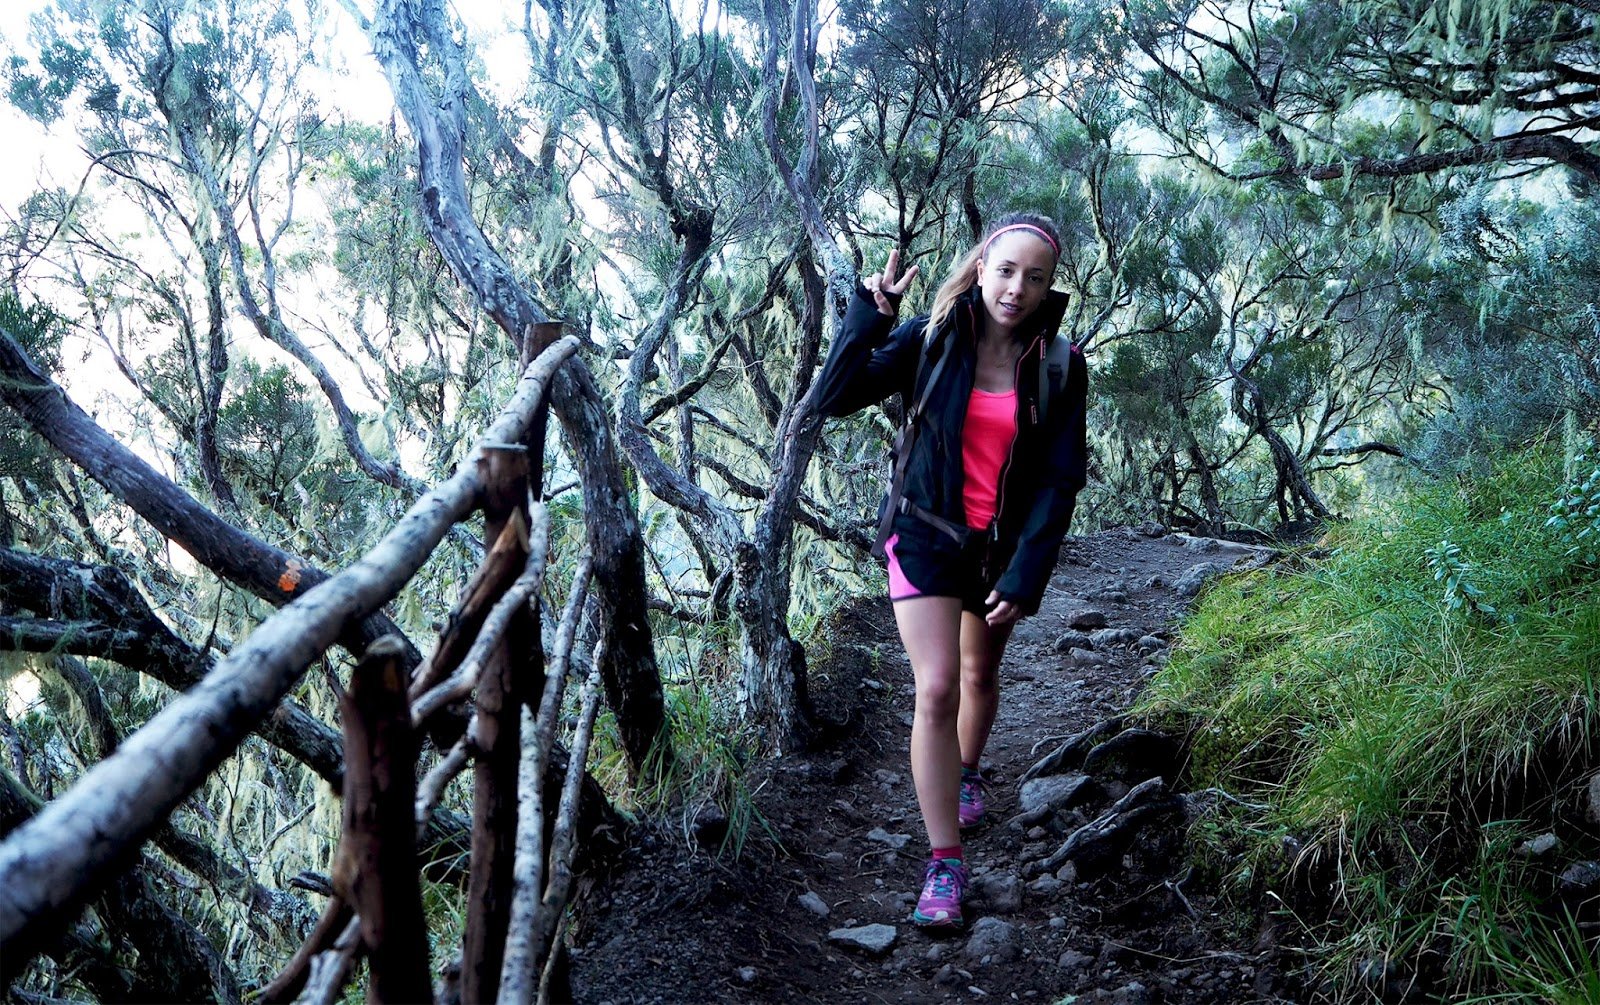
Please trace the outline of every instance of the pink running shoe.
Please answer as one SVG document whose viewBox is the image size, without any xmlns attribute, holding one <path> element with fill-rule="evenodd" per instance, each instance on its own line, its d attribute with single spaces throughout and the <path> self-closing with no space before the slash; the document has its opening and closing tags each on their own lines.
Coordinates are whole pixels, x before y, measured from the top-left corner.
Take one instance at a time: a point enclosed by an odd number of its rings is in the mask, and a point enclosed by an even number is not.
<svg viewBox="0 0 1600 1005">
<path fill-rule="evenodd" d="M 985 793 L 986 783 L 979 771 L 963 766 L 959 794 L 958 821 L 961 828 L 974 827 L 985 819 Z"/>
<path fill-rule="evenodd" d="M 920 926 L 960 928 L 963 924 L 961 909 L 962 893 L 967 880 L 966 870 L 959 860 L 934 858 L 927 865 L 924 887 L 913 915 L 913 921 Z"/>
</svg>

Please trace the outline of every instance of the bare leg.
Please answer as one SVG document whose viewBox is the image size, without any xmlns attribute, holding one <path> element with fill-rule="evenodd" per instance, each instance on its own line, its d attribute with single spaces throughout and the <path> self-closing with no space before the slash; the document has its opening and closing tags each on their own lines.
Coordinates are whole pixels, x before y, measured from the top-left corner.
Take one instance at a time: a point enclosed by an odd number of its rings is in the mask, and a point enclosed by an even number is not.
<svg viewBox="0 0 1600 1005">
<path fill-rule="evenodd" d="M 915 706 L 911 742 L 911 771 L 931 848 L 951 847 L 959 844 L 958 807 L 961 754 L 957 728 L 961 697 L 961 612 L 959 599 L 946 597 L 917 597 L 895 602 L 894 610 L 901 637 L 915 675 Z"/>
<path fill-rule="evenodd" d="M 992 627 L 979 615 L 964 611 L 961 617 L 960 640 L 960 694 L 958 731 L 961 759 L 964 764 L 976 767 L 988 741 L 996 715 L 999 696 L 999 665 L 1015 623 Z"/>
</svg>

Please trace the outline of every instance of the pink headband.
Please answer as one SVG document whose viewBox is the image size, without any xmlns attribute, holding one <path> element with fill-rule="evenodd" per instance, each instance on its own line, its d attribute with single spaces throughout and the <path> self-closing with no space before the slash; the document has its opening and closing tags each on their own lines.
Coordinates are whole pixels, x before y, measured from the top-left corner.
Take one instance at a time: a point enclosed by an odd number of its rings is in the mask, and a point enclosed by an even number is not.
<svg viewBox="0 0 1600 1005">
<path fill-rule="evenodd" d="M 1037 226 L 1025 223 L 1018 223 L 1003 227 L 993 233 L 984 244 L 979 257 L 986 260 L 988 248 L 996 238 L 1005 233 L 1017 230 L 1025 230 L 1033 232 L 1042 238 L 1052 249 L 1054 254 L 1059 258 L 1059 247 L 1056 241 L 1048 232 Z"/>
</svg>

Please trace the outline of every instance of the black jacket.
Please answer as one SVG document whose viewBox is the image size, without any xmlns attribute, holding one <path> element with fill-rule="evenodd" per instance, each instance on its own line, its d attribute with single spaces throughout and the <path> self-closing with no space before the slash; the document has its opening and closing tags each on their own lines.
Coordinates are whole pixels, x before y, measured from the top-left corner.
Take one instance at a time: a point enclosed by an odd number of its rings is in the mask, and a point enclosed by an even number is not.
<svg viewBox="0 0 1600 1005">
<path fill-rule="evenodd" d="M 938 374 L 939 385 L 930 392 L 901 491 L 907 500 L 952 523 L 964 526 L 962 430 L 976 372 L 976 343 L 981 296 L 976 286 L 958 301 L 936 339 L 925 340 L 926 316 L 899 325 L 878 311 L 870 293 L 859 287 L 817 380 L 818 409 L 825 415 L 843 416 L 899 393 L 908 407 L 921 389 L 912 385 L 933 375 L 938 354 L 947 349 L 955 353 Z M 1004 564 L 995 589 L 1030 615 L 1037 611 L 1073 512 L 1076 496 L 1086 481 L 1086 421 L 1087 367 L 1081 352 L 1072 350 L 1064 387 L 1051 396 L 1044 429 L 1039 424 L 1039 364 L 1048 344 L 1058 336 L 1068 297 L 1053 290 L 1024 326 L 1025 349 L 1017 364 L 1017 438 L 1001 474 L 996 521 L 996 560 Z M 901 512 L 894 521 L 897 533 L 917 532 L 917 517 Z M 919 378 L 918 354 L 930 353 Z"/>
</svg>

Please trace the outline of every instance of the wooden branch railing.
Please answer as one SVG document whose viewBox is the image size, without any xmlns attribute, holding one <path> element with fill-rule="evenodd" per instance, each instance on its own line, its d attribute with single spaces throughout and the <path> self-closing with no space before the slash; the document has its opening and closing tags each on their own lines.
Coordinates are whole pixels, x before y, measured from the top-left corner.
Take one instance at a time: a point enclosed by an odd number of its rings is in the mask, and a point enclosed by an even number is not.
<svg viewBox="0 0 1600 1005">
<path fill-rule="evenodd" d="M 359 561 L 307 591 L 263 623 L 215 666 L 202 682 L 167 706 L 67 791 L 0 843 L 0 986 L 10 983 L 44 943 L 57 938 L 88 898 L 127 864 L 143 843 L 277 705 L 296 684 L 307 666 L 354 626 L 373 614 L 404 587 L 453 525 L 486 500 L 485 470 L 493 451 L 521 441 L 541 410 L 552 375 L 578 348 L 577 339 L 568 336 L 553 344 L 528 366 L 510 403 L 451 477 L 419 499 L 384 538 Z M 574 750 L 568 766 L 582 772 L 583 756 Z"/>
<path fill-rule="evenodd" d="M 507 925 L 491 950 L 469 939 L 458 967 L 463 983 L 462 1000 L 536 1001 L 555 952 L 556 933 L 570 894 L 577 804 L 598 701 L 598 677 L 592 673 L 584 688 L 579 726 L 562 780 L 553 828 L 546 818 L 547 771 L 592 564 L 587 555 L 579 561 L 557 632 L 537 720 L 524 710 L 519 752 L 521 767 L 512 829 L 515 836 L 515 868 Z M 371 968 L 368 1001 L 428 1000 L 418 992 L 413 966 L 428 953 L 412 936 L 422 928 L 414 914 L 368 919 L 369 911 L 411 910 L 411 894 L 364 905 L 354 891 L 363 888 L 362 868 L 375 869 L 375 860 L 355 852 L 364 845 L 352 839 L 366 798 L 352 783 L 346 783 L 346 835 L 337 857 L 333 882 L 335 894 L 318 925 L 284 971 L 258 997 L 264 1003 L 337 1000 L 357 958 L 365 952 Z M 439 645 L 455 645 L 461 665 L 444 681 L 388 713 L 405 719 L 404 728 L 417 730 L 445 700 L 457 700 L 476 690 L 496 667 L 488 655 L 502 647 L 519 611 L 527 610 L 547 571 L 548 516 L 541 503 L 532 508 L 533 533 L 522 530 L 520 514 L 511 517 L 485 561 L 486 568 L 501 545 L 520 538 L 529 557 L 522 573 L 494 604 L 471 648 L 462 656 L 448 628 Z M 480 754 L 482 707 L 474 713 L 465 736 L 431 769 L 416 788 L 415 804 L 407 807 L 419 833 L 448 787 Z M 481 999 L 484 970 L 496 966 L 497 993 Z M 346 747 L 355 758 L 360 738 L 351 731 L 356 722 L 347 712 Z M 352 761 L 346 778 L 361 779 L 369 772 Z M 478 576 L 465 593 L 485 600 L 476 587 L 486 577 Z M 397 823 L 386 814 L 384 831 L 392 836 Z M 477 994 L 466 991 L 469 975 L 476 973 Z M 547 882 L 542 874 L 545 861 L 551 862 Z M 359 729 L 376 728 L 363 717 Z"/>
</svg>

